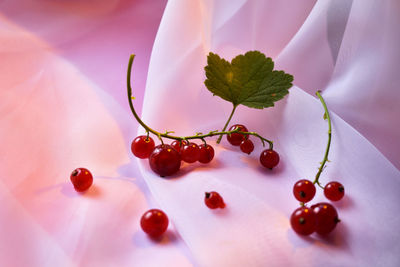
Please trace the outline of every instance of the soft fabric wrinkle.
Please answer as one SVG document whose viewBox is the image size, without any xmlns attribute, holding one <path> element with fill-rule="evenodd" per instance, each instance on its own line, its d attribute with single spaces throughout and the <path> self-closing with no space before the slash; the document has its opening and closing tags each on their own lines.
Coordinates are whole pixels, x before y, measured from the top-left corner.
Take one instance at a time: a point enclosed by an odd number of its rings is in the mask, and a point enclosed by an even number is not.
<svg viewBox="0 0 400 267">
<path fill-rule="evenodd" d="M 388 244 L 394 244 L 392 233 L 378 227 L 390 216 L 378 207 L 398 202 L 399 173 L 353 126 L 332 111 L 334 130 L 330 160 L 322 178 L 326 182 L 331 179 L 341 179 L 351 193 L 346 204 L 338 207 L 343 222 L 329 240 L 319 239 L 301 239 L 291 231 L 288 224 L 268 228 L 264 221 L 284 221 L 298 203 L 290 198 L 290 189 L 294 182 L 301 178 L 313 179 L 325 147 L 327 124 L 322 119 L 323 110 L 319 101 L 305 92 L 314 94 L 317 89 L 324 89 L 332 80 L 337 52 L 336 64 L 341 62 L 340 56 L 343 45 L 342 39 L 347 35 L 348 26 L 357 6 L 351 5 L 350 15 L 348 3 L 332 7 L 332 2 L 318 2 L 298 31 L 277 58 L 277 67 L 295 75 L 295 85 L 288 96 L 273 109 L 254 111 L 241 106 L 233 121 L 250 121 L 252 127 L 274 140 L 275 147 L 281 152 L 282 166 L 270 174 L 258 166 L 256 150 L 254 156 L 240 158 L 234 149 L 224 144 L 218 147 L 216 153 L 217 164 L 212 168 L 191 167 L 185 164 L 180 173 L 167 180 L 157 178 L 145 164 L 140 167 L 152 193 L 174 220 L 177 229 L 190 248 L 195 259 L 201 266 L 240 266 L 247 263 L 259 266 L 268 261 L 271 266 L 286 266 L 336 264 L 343 266 L 352 266 L 356 257 L 360 265 L 379 264 L 381 255 L 391 259 L 389 264 L 396 266 L 399 262 L 392 257 L 397 254 L 398 245 L 387 250 Z M 196 50 L 199 54 L 179 62 L 182 66 L 156 82 L 165 85 L 161 91 L 151 83 L 165 60 L 162 51 L 167 51 L 172 42 L 160 34 L 155 41 L 153 58 L 149 70 L 149 82 L 146 89 L 146 98 L 153 99 L 160 93 L 162 98 L 181 92 L 176 86 L 182 74 L 190 71 L 193 85 L 202 81 L 202 74 L 199 70 L 203 63 L 202 50 Z M 160 102 L 156 105 L 144 104 L 143 114 L 149 124 L 155 123 L 162 128 L 171 124 L 165 117 L 182 115 L 178 124 L 189 129 L 196 128 L 197 122 L 210 120 L 208 111 L 216 110 L 211 120 L 224 122 L 224 113 L 216 112 L 230 103 L 208 102 L 206 113 L 198 112 L 206 96 L 197 102 L 172 100 L 173 112 Z M 248 40 L 236 32 L 235 23 L 249 18 L 243 7 L 220 30 L 217 35 L 211 37 L 211 49 L 229 58 L 236 52 L 242 52 L 248 45 Z M 199 192 L 211 189 L 221 192 L 233 209 L 221 212 L 220 217 L 201 210 L 201 204 L 192 198 Z M 163 19 L 160 31 L 165 28 L 196 37 L 196 32 L 187 33 L 172 19 L 174 15 L 183 16 L 169 9 Z M 382 171 L 391 183 L 391 188 L 371 180 Z M 231 245 L 221 251 L 220 246 L 232 238 L 233 231 L 236 238 L 244 240 L 240 246 Z M 364 202 L 370 194 L 381 194 L 387 197 L 376 202 Z M 204 88 L 193 86 L 186 95 L 198 96 Z M 259 207 L 261 213 L 274 214 L 263 219 L 252 213 L 254 207 Z M 374 221 L 360 228 L 359 219 L 372 217 Z M 276 253 L 267 254 L 272 246 L 267 243 L 270 238 L 278 248 Z M 243 252 L 248 243 L 259 244 L 256 249 Z M 209 221 L 210 225 L 197 224 L 195 228 L 190 225 L 194 221 Z M 382 169 L 369 169 L 369 162 L 374 162 Z M 372 240 L 380 245 L 371 245 L 367 251 L 364 245 Z M 317 194 L 315 202 L 325 200 L 322 194 Z M 324 92 L 329 107 L 333 106 L 328 94 Z M 209 254 L 218 249 L 220 253 L 210 259 Z M 334 12 L 339 12 L 337 21 L 332 20 Z M 190 207 L 200 206 L 195 215 Z M 221 229 L 215 234 L 209 227 Z M 341 20 L 349 14 L 347 24 Z M 225 43 L 214 39 L 230 39 Z M 283 213 L 282 220 L 274 212 Z M 186 10 L 196 6 L 186 4 Z M 226 36 L 220 36 L 226 26 Z M 192 121 L 190 114 L 198 119 Z M 260 41 L 255 46 L 260 46 L 264 43 Z M 237 190 L 243 190 L 243 194 L 238 194 Z M 245 217 L 243 210 L 250 213 Z M 258 39 L 254 38 L 251 42 L 256 43 Z M 191 48 L 190 41 L 185 47 Z M 390 221 L 394 226 L 398 221 Z M 229 219 L 235 221 L 224 222 Z"/>
<path fill-rule="evenodd" d="M 375 1 L 366 1 L 362 2 L 354 2 L 340 51 L 331 82 L 326 90 L 326 97 L 331 100 L 332 110 L 336 111 L 340 116 L 351 124 L 367 138 L 398 168 L 400 163 L 400 153 L 395 141 L 400 135 L 400 129 L 392 126 L 400 112 L 397 103 L 400 99 L 395 85 L 399 78 L 393 71 L 400 57 L 397 47 L 400 42 L 400 35 L 396 33 L 397 26 L 400 21 L 394 9 L 390 8 L 392 2 L 386 2 L 382 5 Z M 381 18 L 379 24 L 374 23 L 372 19 Z M 386 125 L 381 127 L 381 122 Z"/>
</svg>

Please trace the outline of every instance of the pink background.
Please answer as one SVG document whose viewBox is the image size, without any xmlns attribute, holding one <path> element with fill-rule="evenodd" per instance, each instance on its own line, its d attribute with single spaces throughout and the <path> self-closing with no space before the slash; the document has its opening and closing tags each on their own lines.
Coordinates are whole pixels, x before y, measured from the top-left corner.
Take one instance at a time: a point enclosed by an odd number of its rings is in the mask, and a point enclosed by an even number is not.
<svg viewBox="0 0 400 267">
<path fill-rule="evenodd" d="M 399 6 L 398 1 L 270 1 L 220 0 L 125 1 L 119 0 L 97 1 L 0 1 L 0 198 L 0 266 L 322 266 L 400 266 L 399 224 L 400 152 L 398 117 L 400 113 L 397 70 L 400 57 Z M 133 159 L 129 144 L 137 134 L 138 125 L 130 113 L 126 97 L 126 66 L 130 54 L 136 54 L 133 70 L 134 103 L 146 123 L 161 131 L 174 130 L 178 135 L 221 129 L 232 107 L 209 93 L 203 85 L 207 52 L 213 51 L 228 59 L 249 50 L 259 50 L 275 60 L 277 68 L 295 75 L 294 86 L 287 97 L 272 108 L 260 111 L 240 106 L 233 120 L 273 140 L 281 158 L 280 166 L 271 172 L 263 170 L 256 161 L 262 146 L 255 140 L 256 151 L 247 157 L 225 142 L 216 147 L 216 159 L 209 165 L 185 164 L 179 173 L 170 179 L 161 179 L 151 172 L 146 161 Z M 321 178 L 323 182 L 338 180 L 344 184 L 348 195 L 336 205 L 342 222 L 329 237 L 300 238 L 291 229 L 287 218 L 298 205 L 290 192 L 294 182 L 301 178 L 312 179 L 321 160 L 326 142 L 327 123 L 322 120 L 323 109 L 313 92 L 322 90 L 333 119 L 333 141 L 328 166 Z M 139 220 L 144 211 L 155 207 L 162 208 L 169 216 L 171 225 L 166 235 L 159 241 L 150 240 L 140 229 Z M 77 167 L 87 167 L 94 174 L 94 186 L 84 194 L 77 194 L 69 181 L 70 172 Z M 202 203 L 204 191 L 216 190 L 222 194 L 228 206 L 224 211 L 211 212 Z M 320 191 L 315 201 L 326 201 Z"/>
</svg>

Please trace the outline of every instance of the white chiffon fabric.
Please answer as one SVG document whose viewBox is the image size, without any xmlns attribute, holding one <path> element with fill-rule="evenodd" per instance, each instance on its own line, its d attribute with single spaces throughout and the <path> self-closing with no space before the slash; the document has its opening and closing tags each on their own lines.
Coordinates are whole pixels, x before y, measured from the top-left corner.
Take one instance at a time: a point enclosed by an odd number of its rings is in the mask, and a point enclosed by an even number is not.
<svg viewBox="0 0 400 267">
<path fill-rule="evenodd" d="M 397 118 L 400 114 L 398 86 L 400 4 L 397 0 L 265 1 L 239 0 L 169 0 L 164 11 L 165 1 L 35 1 L 0 2 L 0 198 L 0 266 L 289 266 L 400 266 L 399 202 L 400 198 L 400 129 Z M 125 81 L 126 64 L 130 53 L 136 54 L 133 70 L 134 103 L 145 122 L 160 131 L 175 131 L 178 136 L 221 129 L 231 111 L 232 105 L 214 96 L 204 87 L 204 67 L 210 50 L 228 59 L 250 50 L 259 50 L 274 59 L 276 67 L 294 75 L 294 85 L 287 96 L 272 108 L 257 110 L 239 106 L 231 123 L 240 123 L 272 140 L 281 157 L 280 165 L 272 171 L 261 168 L 258 159 L 262 146 L 255 138 L 256 149 L 249 157 L 223 140 L 219 146 L 211 139 L 217 154 L 211 164 L 184 164 L 179 173 L 164 180 L 151 171 L 146 160 L 134 160 L 129 147 L 138 126 L 132 117 L 126 100 Z M 347 196 L 336 205 L 341 221 L 334 232 L 326 238 L 316 236 L 300 237 L 290 228 L 289 217 L 298 204 L 291 193 L 294 182 L 302 178 L 313 179 L 325 151 L 328 125 L 323 119 L 324 109 L 314 93 L 320 89 L 331 112 L 333 126 L 332 145 L 327 167 L 321 177 L 322 184 L 335 179 L 344 184 Z M 140 216 L 146 209 L 160 207 L 168 214 L 171 225 L 166 235 L 159 241 L 149 240 L 139 227 Z M 69 181 L 69 174 L 75 167 L 87 167 L 94 174 L 94 186 L 85 194 L 76 194 Z M 218 190 L 228 206 L 222 210 L 209 210 L 203 203 L 204 191 Z M 320 189 L 312 203 L 326 200 Z"/>
<path fill-rule="evenodd" d="M 397 119 L 400 114 L 397 71 L 400 45 L 399 22 L 399 3 L 394 1 L 182 1 L 169 1 L 164 14 L 152 53 L 142 114 L 144 121 L 161 131 L 174 130 L 181 135 L 221 129 L 232 107 L 207 91 L 203 83 L 207 55 L 210 50 L 228 59 L 250 50 L 259 50 L 275 59 L 277 69 L 282 69 L 294 75 L 294 86 L 287 97 L 273 108 L 260 111 L 242 107 L 237 110 L 232 123 L 241 123 L 275 141 L 275 148 L 281 155 L 281 164 L 271 172 L 262 168 L 257 161 L 261 146 L 255 139 L 257 149 L 248 157 L 224 142 L 218 146 L 214 162 L 208 166 L 184 165 L 180 173 L 171 179 L 161 179 L 151 172 L 146 162 L 141 162 L 142 172 L 154 196 L 173 219 L 174 224 L 200 266 L 396 266 L 400 264 L 399 226 L 400 174 L 393 164 L 400 167 L 399 144 L 400 130 Z M 337 179 L 345 185 L 347 197 L 335 205 L 342 221 L 332 235 L 326 238 L 314 236 L 303 238 L 292 232 L 289 222 L 290 214 L 298 205 L 291 192 L 294 182 L 301 178 L 313 179 L 323 155 L 327 140 L 327 123 L 322 119 L 323 107 L 313 94 L 318 90 L 322 90 L 333 119 L 333 139 L 328 165 L 321 178 L 322 183 Z M 212 212 L 202 204 L 203 192 L 216 190 L 225 198 L 227 210 Z M 320 191 L 313 202 L 326 200 Z"/>
</svg>

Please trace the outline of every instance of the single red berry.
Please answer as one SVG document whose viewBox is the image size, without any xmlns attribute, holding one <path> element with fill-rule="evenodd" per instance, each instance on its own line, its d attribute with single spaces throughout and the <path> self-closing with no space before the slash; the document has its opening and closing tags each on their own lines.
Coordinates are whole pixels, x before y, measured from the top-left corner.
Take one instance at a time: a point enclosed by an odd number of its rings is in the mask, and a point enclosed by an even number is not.
<svg viewBox="0 0 400 267">
<path fill-rule="evenodd" d="M 316 227 L 316 217 L 312 209 L 311 209 L 307 207 L 303 206 L 298 208 L 292 213 L 290 220 L 292 228 L 297 234 L 302 235 L 309 235 L 313 233 L 315 231 Z"/>
<path fill-rule="evenodd" d="M 172 175 L 176 173 L 180 169 L 181 161 L 181 157 L 179 153 L 175 149 L 169 145 L 162 144 L 155 147 L 152 153 L 149 158 L 149 162 L 151 169 L 162 177 Z"/>
<path fill-rule="evenodd" d="M 225 208 L 226 204 L 224 203 L 223 199 L 220 195 L 220 194 L 214 191 L 210 192 L 206 192 L 205 194 L 205 198 L 204 200 L 207 207 L 211 209 L 224 208 Z"/>
<path fill-rule="evenodd" d="M 337 223 L 341 221 L 339 220 L 337 211 L 336 210 L 332 204 L 326 203 L 322 202 L 324 203 L 318 203 L 314 205 L 311 206 L 311 208 L 316 217 L 316 226 L 315 230 L 318 234 L 323 235 L 329 234 L 329 233 L 333 231 L 337 224 Z"/>
<path fill-rule="evenodd" d="M 184 145 L 182 149 L 181 150 L 181 154 L 182 160 L 188 163 L 193 163 L 199 160 L 200 152 L 198 145 L 194 143 L 189 143 L 185 145 Z"/>
<path fill-rule="evenodd" d="M 254 146 L 253 142 L 249 139 L 247 139 L 243 140 L 240 144 L 240 148 L 242 152 L 249 154 L 254 150 Z"/>
<path fill-rule="evenodd" d="M 167 215 L 162 211 L 158 209 L 152 209 L 147 211 L 142 215 L 140 223 L 143 231 L 150 236 L 154 238 L 156 238 L 160 236 L 167 230 L 169 222 Z"/>
<path fill-rule="evenodd" d="M 70 178 L 71 181 L 76 191 L 81 192 L 85 191 L 90 188 L 93 182 L 93 177 L 89 170 L 85 168 L 77 168 L 71 173 Z"/>
<path fill-rule="evenodd" d="M 180 152 L 181 150 L 184 145 L 188 144 L 188 141 L 184 140 L 178 141 L 180 140 L 174 140 L 171 144 L 172 147 L 176 150 L 178 151 L 176 152 Z"/>
<path fill-rule="evenodd" d="M 343 198 L 345 193 L 344 187 L 341 183 L 334 181 L 330 182 L 324 187 L 324 194 L 326 198 L 332 201 L 337 201 Z"/>
<path fill-rule="evenodd" d="M 279 154 L 275 151 L 271 149 L 265 149 L 260 155 L 260 163 L 265 167 L 271 169 L 278 165 L 280 159 Z"/>
<path fill-rule="evenodd" d="M 154 140 L 150 137 L 144 135 L 136 137 L 136 138 L 132 141 L 131 148 L 132 153 L 137 157 L 143 159 L 148 158 L 152 152 L 155 146 Z"/>
<path fill-rule="evenodd" d="M 248 135 L 245 135 L 238 133 L 227 134 L 227 139 L 230 144 L 234 146 L 239 146 L 243 140 L 248 139 Z M 229 129 L 229 131 L 232 131 L 236 129 L 239 129 L 239 131 L 244 132 L 248 132 L 247 128 L 243 125 L 239 124 L 234 124 L 236 125 L 232 125 Z"/>
<path fill-rule="evenodd" d="M 205 164 L 211 162 L 211 161 L 214 157 L 214 150 L 212 146 L 208 144 L 202 144 L 200 145 L 199 146 L 199 150 L 200 152 L 198 161 L 201 163 Z"/>
<path fill-rule="evenodd" d="M 305 179 L 304 179 L 297 181 L 294 185 L 293 189 L 293 193 L 296 199 L 301 202 L 305 203 L 310 201 L 311 200 L 312 200 L 315 195 L 316 191 L 315 185 L 310 181 Z"/>
</svg>

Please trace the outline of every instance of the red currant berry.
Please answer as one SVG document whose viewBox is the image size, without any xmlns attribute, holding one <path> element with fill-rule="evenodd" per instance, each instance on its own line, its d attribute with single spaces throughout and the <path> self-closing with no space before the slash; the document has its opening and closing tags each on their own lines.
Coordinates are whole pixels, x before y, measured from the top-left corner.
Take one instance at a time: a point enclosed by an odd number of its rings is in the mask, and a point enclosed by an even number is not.
<svg viewBox="0 0 400 267">
<path fill-rule="evenodd" d="M 291 225 L 293 229 L 297 234 L 302 235 L 309 235 L 313 233 L 315 231 L 316 227 L 316 217 L 314 213 L 313 214 L 313 210 L 307 207 L 303 206 L 304 207 L 297 208 L 292 214 L 290 219 Z"/>
<path fill-rule="evenodd" d="M 310 181 L 308 180 L 303 179 L 298 181 L 294 184 L 293 191 L 293 193 L 296 199 L 301 202 L 305 203 L 310 201 L 311 200 L 312 200 L 315 195 L 316 191 L 315 185 Z"/>
<path fill-rule="evenodd" d="M 207 207 L 211 209 L 224 208 L 225 208 L 226 204 L 224 202 L 222 197 L 217 192 L 213 191 L 211 192 L 206 192 L 205 194 L 205 198 L 204 200 Z"/>
<path fill-rule="evenodd" d="M 243 140 L 248 139 L 248 135 L 238 134 L 240 133 L 233 133 L 227 135 L 227 139 L 230 144 L 234 146 L 239 146 Z M 243 125 L 239 124 L 234 124 L 236 125 L 232 125 L 229 129 L 229 131 L 232 131 L 238 128 L 240 132 L 248 132 L 247 128 Z"/>
<path fill-rule="evenodd" d="M 254 150 L 254 146 L 253 142 L 249 139 L 246 139 L 242 141 L 240 145 L 240 148 L 242 152 L 249 154 Z"/>
<path fill-rule="evenodd" d="M 144 159 L 149 157 L 153 150 L 155 146 L 154 140 L 150 137 L 142 135 L 143 136 L 139 136 L 134 139 L 131 145 L 131 150 L 134 155 L 139 158 Z"/>
<path fill-rule="evenodd" d="M 181 140 L 181 141 L 178 140 L 174 140 L 171 144 L 172 147 L 178 152 L 180 152 L 183 146 L 189 143 L 185 140 Z"/>
<path fill-rule="evenodd" d="M 341 183 L 334 181 L 333 182 L 329 182 L 324 188 L 324 194 L 326 198 L 332 201 L 337 201 L 343 198 L 343 197 L 345 193 L 343 185 Z"/>
<path fill-rule="evenodd" d="M 160 236 L 167 230 L 169 222 L 167 215 L 162 211 L 158 209 L 152 209 L 147 211 L 142 215 L 140 223 L 143 231 L 150 236 L 154 238 L 156 238 Z"/>
<path fill-rule="evenodd" d="M 181 159 L 180 155 L 172 146 L 163 144 L 155 147 L 152 153 L 149 158 L 149 162 L 151 169 L 162 177 L 172 175 L 176 173 L 180 168 L 181 163 Z"/>
<path fill-rule="evenodd" d="M 280 159 L 279 154 L 275 151 L 271 149 L 267 149 L 263 151 L 260 156 L 260 163 L 265 167 L 271 169 L 278 165 Z"/>
<path fill-rule="evenodd" d="M 316 204 L 311 206 L 311 208 L 316 217 L 316 227 L 315 231 L 320 235 L 324 235 L 328 234 L 333 231 L 337 224 L 337 223 L 341 221 L 338 219 L 338 214 L 334 206 L 328 203 L 318 203 Z"/>
<path fill-rule="evenodd" d="M 211 161 L 214 157 L 214 150 L 212 146 L 207 144 L 202 144 L 200 145 L 199 146 L 199 150 L 200 152 L 198 161 L 201 163 L 205 164 L 211 162 Z"/>
<path fill-rule="evenodd" d="M 184 145 L 182 149 L 181 150 L 181 154 L 182 160 L 188 163 L 193 163 L 199 160 L 200 152 L 198 145 L 194 143 L 189 143 L 185 145 Z"/>
<path fill-rule="evenodd" d="M 93 177 L 89 170 L 85 168 L 77 168 L 71 173 L 70 178 L 71 181 L 76 191 L 81 192 L 86 191 L 92 185 L 93 181 Z"/>
</svg>

